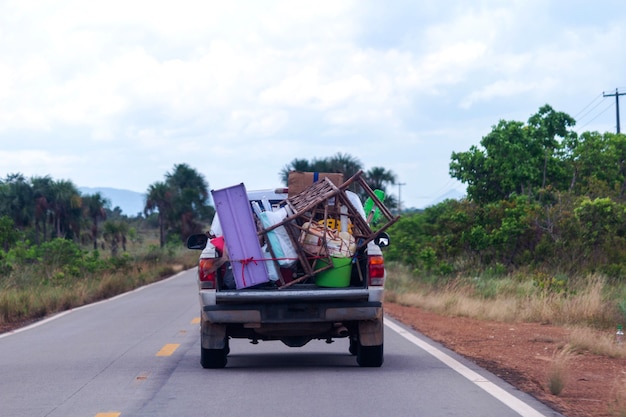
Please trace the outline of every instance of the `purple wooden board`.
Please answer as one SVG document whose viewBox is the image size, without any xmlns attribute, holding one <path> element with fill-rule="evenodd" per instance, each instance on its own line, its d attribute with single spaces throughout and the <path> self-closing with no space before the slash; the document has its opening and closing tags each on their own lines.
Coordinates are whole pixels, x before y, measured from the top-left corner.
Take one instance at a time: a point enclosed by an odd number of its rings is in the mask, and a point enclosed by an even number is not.
<svg viewBox="0 0 626 417">
<path fill-rule="evenodd" d="M 258 240 L 256 224 L 253 217 L 245 186 L 242 182 L 238 185 L 211 191 L 220 222 L 225 242 L 230 260 L 237 289 L 244 288 L 267 282 L 269 278 L 264 261 L 264 256 Z"/>
</svg>

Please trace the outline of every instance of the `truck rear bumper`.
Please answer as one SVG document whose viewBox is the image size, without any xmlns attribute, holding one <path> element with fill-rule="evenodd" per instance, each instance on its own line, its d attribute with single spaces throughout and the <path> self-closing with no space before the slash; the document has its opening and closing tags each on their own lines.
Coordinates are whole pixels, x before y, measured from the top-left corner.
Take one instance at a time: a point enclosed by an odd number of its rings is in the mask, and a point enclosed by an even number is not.
<svg viewBox="0 0 626 417">
<path fill-rule="evenodd" d="M 263 304 L 225 305 L 208 305 L 203 307 L 203 319 L 216 324 L 239 323 L 244 324 L 295 323 L 338 322 L 371 320 L 382 317 L 382 302 L 360 302 L 281 303 Z"/>
</svg>

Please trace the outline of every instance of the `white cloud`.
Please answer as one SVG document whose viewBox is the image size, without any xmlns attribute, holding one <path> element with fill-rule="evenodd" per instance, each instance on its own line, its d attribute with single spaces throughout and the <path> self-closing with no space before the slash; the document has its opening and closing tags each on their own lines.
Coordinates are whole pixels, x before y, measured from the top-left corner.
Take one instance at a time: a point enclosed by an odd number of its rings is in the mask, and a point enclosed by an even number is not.
<svg viewBox="0 0 626 417">
<path fill-rule="evenodd" d="M 468 108 L 477 102 L 482 101 L 490 101 L 494 99 L 518 96 L 521 93 L 525 93 L 532 90 L 535 90 L 538 86 L 534 83 L 526 83 L 521 81 L 507 80 L 505 81 L 497 81 L 484 87 L 477 91 L 473 92 L 461 102 L 461 107 Z"/>
<path fill-rule="evenodd" d="M 74 155 L 69 155 L 61 154 L 52 150 L 23 149 L 16 151 L 6 151 L 0 150 L 0 158 L 3 162 L 4 173 L 23 173 L 26 177 L 41 176 L 45 176 L 50 174 L 50 167 L 56 167 L 55 172 L 63 178 L 68 178 L 73 172 L 72 168 L 76 163 L 80 161 L 80 158 Z"/>
<path fill-rule="evenodd" d="M 409 206 L 425 202 L 448 183 L 446 156 L 475 144 L 502 117 L 525 120 L 546 102 L 573 115 L 603 90 L 624 86 L 625 57 L 617 53 L 624 38 L 621 2 L 606 0 L 587 7 L 577 1 L 566 9 L 559 9 L 559 3 L 534 0 L 465 2 L 457 0 L 385 3 L 366 1 L 193 1 L 97 1 L 59 0 L 55 2 L 0 2 L 0 139 L 4 169 L 72 178 L 81 185 L 130 187 L 142 191 L 176 163 L 187 162 L 203 171 L 213 187 L 247 179 L 258 186 L 276 185 L 278 170 L 295 158 L 326 157 L 340 151 L 359 157 L 366 167 L 384 166 L 395 171 L 407 185 L 402 197 Z"/>
</svg>

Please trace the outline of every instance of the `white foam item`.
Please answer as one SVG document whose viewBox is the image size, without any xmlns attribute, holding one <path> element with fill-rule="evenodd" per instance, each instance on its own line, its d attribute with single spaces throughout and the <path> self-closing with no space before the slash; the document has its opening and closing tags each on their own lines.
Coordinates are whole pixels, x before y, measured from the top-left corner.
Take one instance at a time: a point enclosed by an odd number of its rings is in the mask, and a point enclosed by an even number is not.
<svg viewBox="0 0 626 417">
<path fill-rule="evenodd" d="M 268 272 L 269 279 L 272 281 L 276 281 L 280 278 L 279 277 L 278 271 L 275 264 L 272 259 L 272 256 L 266 244 L 262 248 L 262 249 L 265 259 L 266 268 Z"/>
<path fill-rule="evenodd" d="M 364 210 L 363 205 L 358 195 L 351 191 L 346 190 L 345 193 L 349 200 L 352 205 L 356 208 L 359 213 L 363 218 L 363 219 L 367 220 L 367 217 Z"/>
<path fill-rule="evenodd" d="M 296 263 L 297 257 L 297 253 L 294 248 L 284 226 L 280 226 L 275 229 L 267 233 L 267 237 L 277 258 L 277 261 L 281 267 L 291 267 Z M 263 211 L 259 217 L 264 228 L 268 228 L 282 221 L 287 215 L 287 211 L 283 209 L 280 209 L 276 211 Z"/>
<path fill-rule="evenodd" d="M 212 232 L 214 236 L 218 237 L 223 235 L 223 233 L 218 215 L 216 211 L 214 218 L 212 222 L 210 231 Z"/>
</svg>

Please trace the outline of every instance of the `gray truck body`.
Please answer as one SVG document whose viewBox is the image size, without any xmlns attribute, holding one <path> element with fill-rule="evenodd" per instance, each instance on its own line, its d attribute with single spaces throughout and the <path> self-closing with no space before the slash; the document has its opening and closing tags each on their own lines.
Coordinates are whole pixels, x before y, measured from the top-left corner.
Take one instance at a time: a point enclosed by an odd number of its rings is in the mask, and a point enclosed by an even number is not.
<svg viewBox="0 0 626 417">
<path fill-rule="evenodd" d="M 372 258 L 382 259 L 381 246 L 388 244 L 388 237 L 381 242 L 376 239 L 364 246 L 353 262 L 350 285 L 342 288 L 326 288 L 307 281 L 282 288 L 270 284 L 257 287 L 239 289 L 225 288 L 219 276 L 216 288 L 207 288 L 206 284 L 199 280 L 199 298 L 201 310 L 201 365 L 206 368 L 220 368 L 226 366 L 227 356 L 230 351 L 229 340 L 233 338 L 245 338 L 256 344 L 260 341 L 278 340 L 291 347 L 299 347 L 315 339 L 323 340 L 330 344 L 335 338 L 350 338 L 349 350 L 356 358 L 360 366 L 377 367 L 383 364 L 383 285 L 369 286 L 369 263 Z M 204 245 L 202 236 L 197 235 L 187 243 L 189 248 L 199 249 Z M 250 201 L 260 200 L 259 193 L 248 193 Z M 285 196 L 272 194 L 272 202 L 279 200 Z M 384 282 L 384 275 L 377 282 Z M 223 274 L 224 268 L 218 273 Z"/>
</svg>

